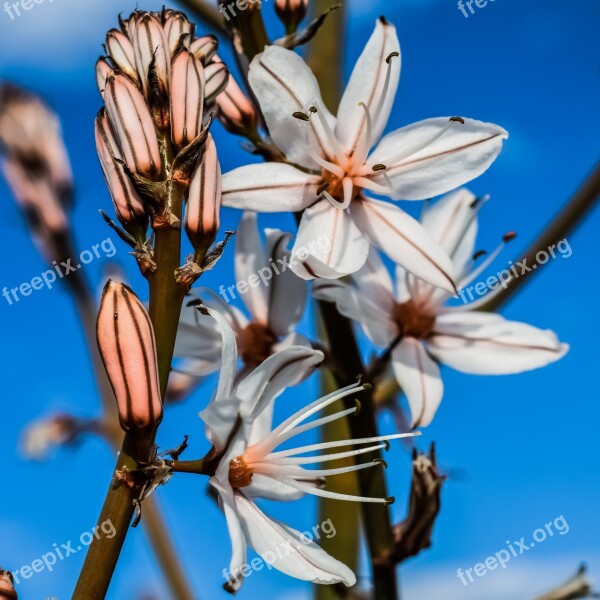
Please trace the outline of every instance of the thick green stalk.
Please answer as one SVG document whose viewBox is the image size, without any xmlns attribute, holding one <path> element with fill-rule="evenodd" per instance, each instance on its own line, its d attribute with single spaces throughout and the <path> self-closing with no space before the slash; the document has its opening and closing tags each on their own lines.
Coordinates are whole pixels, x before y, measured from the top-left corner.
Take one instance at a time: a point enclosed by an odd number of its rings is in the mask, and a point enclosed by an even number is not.
<svg viewBox="0 0 600 600">
<path fill-rule="evenodd" d="M 217 9 L 206 0 L 178 0 L 179 3 L 194 13 L 202 22 L 216 33 L 221 33 L 224 31 L 223 22 L 223 18 L 219 13 Z"/>
<path fill-rule="evenodd" d="M 115 469 L 111 483 L 98 523 L 111 521 L 117 533 L 112 539 L 101 535 L 91 543 L 72 600 L 101 600 L 105 597 L 135 510 L 134 501 L 139 498 L 143 481 L 132 480 L 128 475 L 138 470 L 150 458 L 149 451 L 154 442 L 155 434 L 141 443 L 130 435 L 126 435 Z M 181 230 L 168 228 L 156 230 L 155 257 L 158 270 L 149 277 L 150 291 L 150 315 L 155 331 L 161 389 L 163 397 L 167 386 L 180 313 L 185 291 L 175 280 L 174 273 L 180 265 Z M 183 194 L 183 188 L 170 181 L 170 196 L 173 214 L 181 220 Z M 192 599 L 191 592 L 180 598 Z"/>
</svg>

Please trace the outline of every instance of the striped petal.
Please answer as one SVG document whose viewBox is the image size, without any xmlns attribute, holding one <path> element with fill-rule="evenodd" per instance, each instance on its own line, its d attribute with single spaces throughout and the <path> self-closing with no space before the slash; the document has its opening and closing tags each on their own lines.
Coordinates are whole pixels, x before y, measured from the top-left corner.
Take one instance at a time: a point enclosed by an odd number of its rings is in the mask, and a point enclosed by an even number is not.
<svg viewBox="0 0 600 600">
<path fill-rule="evenodd" d="M 135 64 L 135 54 L 133 46 L 127 36 L 117 29 L 113 29 L 108 32 L 106 39 L 106 49 L 110 57 L 118 69 L 136 81 L 139 81 L 139 79 Z"/>
</svg>

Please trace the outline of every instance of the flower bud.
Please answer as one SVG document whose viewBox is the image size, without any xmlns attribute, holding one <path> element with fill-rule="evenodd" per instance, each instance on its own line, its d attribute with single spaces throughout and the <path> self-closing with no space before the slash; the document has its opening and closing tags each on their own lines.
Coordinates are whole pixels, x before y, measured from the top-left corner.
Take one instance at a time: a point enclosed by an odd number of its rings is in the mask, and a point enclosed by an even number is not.
<svg viewBox="0 0 600 600">
<path fill-rule="evenodd" d="M 194 54 L 197 59 L 201 61 L 204 66 L 208 65 L 216 53 L 218 46 L 218 39 L 212 35 L 205 35 L 207 36 L 200 37 L 192 41 L 190 45 L 190 49 Z"/>
<path fill-rule="evenodd" d="M 223 62 L 213 62 L 205 68 L 206 87 L 205 90 L 205 101 L 207 104 L 216 99 L 218 95 L 224 91 L 229 81 L 229 71 Z"/>
<path fill-rule="evenodd" d="M 303 20 L 306 15 L 308 4 L 308 0 L 276 0 L 275 7 L 280 20 L 286 25 L 288 32 L 295 31 L 300 22 Z"/>
<path fill-rule="evenodd" d="M 52 451 L 56 448 L 72 443 L 76 440 L 79 434 L 89 429 L 85 425 L 82 421 L 70 415 L 64 414 L 56 414 L 48 418 L 30 423 L 26 428 L 21 438 L 21 448 L 25 457 L 31 460 L 41 461 L 47 459 Z"/>
<path fill-rule="evenodd" d="M 133 79 L 139 82 L 139 79 L 135 64 L 135 55 L 133 46 L 127 36 L 118 30 L 112 29 L 107 34 L 105 47 L 110 57 L 116 66 L 124 73 Z"/>
<path fill-rule="evenodd" d="M 163 10 L 164 29 L 171 55 L 173 55 L 180 44 L 181 39 L 185 34 L 188 42 L 193 38 L 195 27 L 182 12 L 173 10 Z M 189 42 L 184 45 L 188 46 Z"/>
<path fill-rule="evenodd" d="M 120 283 L 108 281 L 103 293 L 97 324 L 97 338 L 102 359 L 115 394 L 121 426 L 127 432 L 139 432 L 152 430 L 162 421 L 162 408 L 154 333 L 147 311 L 131 289 Z"/>
<path fill-rule="evenodd" d="M 105 57 L 100 57 L 96 63 L 96 81 L 98 89 L 101 95 L 104 96 L 104 92 L 106 87 L 107 81 L 109 78 L 115 75 L 113 68 Z"/>
<path fill-rule="evenodd" d="M 218 96 L 216 102 L 219 109 L 218 116 L 220 121 L 228 131 L 238 134 L 248 131 L 254 131 L 257 127 L 257 118 L 256 113 L 252 104 L 233 77 L 230 76 L 228 83 L 223 93 Z"/>
<path fill-rule="evenodd" d="M 176 57 L 172 66 L 171 95 L 171 118 L 172 140 L 176 147 L 180 148 L 189 144 L 199 135 L 202 129 L 204 94 L 206 84 L 204 70 L 202 65 L 189 50 L 183 49 Z"/>
<path fill-rule="evenodd" d="M 161 160 L 155 127 L 143 97 L 135 85 L 124 75 L 118 74 L 108 79 L 104 96 L 107 114 L 113 130 L 116 135 L 122 155 L 127 165 L 131 171 L 156 179 L 161 171 Z"/>
<path fill-rule="evenodd" d="M 145 241 L 149 218 L 143 204 L 123 166 L 117 159 L 123 159 L 104 109 L 97 116 L 95 124 L 95 135 L 97 151 L 103 171 L 113 202 L 116 214 L 120 222 L 128 232 L 132 234 L 137 241 L 141 242 Z"/>
<path fill-rule="evenodd" d="M 14 581 L 11 573 L 8 571 L 0 569 L 0 600 L 17 600 L 17 594 L 14 585 Z"/>
<path fill-rule="evenodd" d="M 218 231 L 220 223 L 221 189 L 221 171 L 218 159 L 216 146 L 213 137 L 209 135 L 205 146 L 203 155 L 192 176 L 189 192 L 185 218 L 185 227 L 187 235 L 197 253 L 204 254 L 214 241 Z"/>
<path fill-rule="evenodd" d="M 130 23 L 130 37 L 134 49 L 135 63 L 146 97 L 149 98 L 152 77 L 151 70 L 151 65 L 158 79 L 168 90 L 168 83 L 170 76 L 170 64 L 171 60 L 168 42 L 164 31 L 157 17 L 153 13 L 143 12 L 133 14 Z"/>
</svg>

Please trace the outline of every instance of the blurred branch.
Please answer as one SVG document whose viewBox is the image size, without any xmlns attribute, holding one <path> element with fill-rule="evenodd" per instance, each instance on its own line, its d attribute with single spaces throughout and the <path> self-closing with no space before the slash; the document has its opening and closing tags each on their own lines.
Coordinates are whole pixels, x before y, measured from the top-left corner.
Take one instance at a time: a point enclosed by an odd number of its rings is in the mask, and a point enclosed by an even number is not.
<svg viewBox="0 0 600 600">
<path fill-rule="evenodd" d="M 520 261 L 525 261 L 530 265 L 537 264 L 536 257 L 537 253 L 550 247 L 564 238 L 579 226 L 600 197 L 600 164 L 598 164 L 590 175 L 571 199 L 524 254 Z M 500 289 L 496 294 L 492 293 L 489 302 L 482 303 L 479 310 L 486 311 L 496 311 L 513 297 L 526 282 L 531 282 L 534 273 L 539 273 L 544 265 L 539 264 L 537 269 L 518 278 L 514 278 L 509 281 L 506 289 Z M 514 261 L 516 265 L 519 261 Z"/>
<path fill-rule="evenodd" d="M 205 0 L 178 0 L 176 1 L 194 13 L 196 17 L 216 33 L 225 33 L 225 30 L 222 17 L 217 9 L 215 8 Z"/>
<path fill-rule="evenodd" d="M 537 597 L 535 600 L 575 600 L 589 598 L 600 598 L 600 593 L 592 591 L 592 586 L 587 577 L 587 569 L 585 565 L 582 565 L 574 577 L 556 589 L 542 596 Z"/>
</svg>

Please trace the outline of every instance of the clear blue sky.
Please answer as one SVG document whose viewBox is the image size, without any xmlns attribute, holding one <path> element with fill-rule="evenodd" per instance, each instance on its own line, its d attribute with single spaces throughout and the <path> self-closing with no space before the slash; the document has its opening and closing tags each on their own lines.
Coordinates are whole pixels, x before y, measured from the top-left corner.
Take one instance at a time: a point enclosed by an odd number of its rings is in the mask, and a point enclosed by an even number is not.
<svg viewBox="0 0 600 600">
<path fill-rule="evenodd" d="M 599 321 L 592 313 L 599 291 L 595 241 L 600 222 L 598 209 L 569 240 L 574 253 L 568 260 L 558 259 L 505 308 L 506 316 L 555 330 L 573 349 L 561 363 L 525 375 L 497 378 L 472 377 L 445 370 L 446 396 L 435 421 L 421 441 L 437 440 L 441 465 L 450 473 L 432 549 L 401 569 L 406 599 L 475 600 L 525 599 L 568 577 L 584 559 L 600 581 L 597 457 L 599 453 L 597 359 L 593 344 Z M 502 232 L 515 229 L 520 233 L 512 251 L 523 249 L 584 179 L 599 157 L 600 56 L 597 43 L 600 9 L 597 1 L 495 0 L 466 19 L 452 0 L 400 0 L 393 2 L 355 0 L 352 4 L 347 67 L 353 63 L 381 12 L 397 25 L 403 51 L 402 79 L 390 129 L 428 117 L 457 114 L 496 122 L 511 132 L 503 154 L 488 173 L 472 184 L 473 192 L 493 195 L 481 218 L 480 247 L 493 248 Z M 58 289 L 38 292 L 13 307 L 0 300 L 4 395 L 0 435 L 0 452 L 4 460 L 0 512 L 0 565 L 13 570 L 94 527 L 115 460 L 101 441 L 89 439 L 74 451 L 61 451 L 46 465 L 24 462 L 15 451 L 20 431 L 31 420 L 60 409 L 91 416 L 99 410 L 84 345 L 67 294 Z M 14 20 L 0 12 L 0 78 L 11 78 L 47 96 L 62 118 L 76 177 L 77 201 L 74 217 L 80 248 L 87 249 L 111 235 L 98 216 L 97 208 L 111 209 L 95 153 L 92 122 L 101 102 L 95 88 L 93 67 L 106 31 L 117 24 L 117 14 L 135 8 L 135 2 L 111 0 L 101 3 L 83 3 L 76 0 L 46 0 Z M 199 598 L 221 598 L 221 572 L 230 558 L 224 518 L 206 496 L 204 480 L 181 476 L 159 491 L 159 497 Z M 45 270 L 5 187 L 0 182 L 0 255 L 0 287 L 18 285 Z M 140 528 L 130 534 L 108 598 L 140 598 L 143 591 L 165 599 L 161 578 Z M 473 565 L 561 515 L 568 521 L 570 533 L 551 539 L 465 589 L 455 571 Z M 190 456 L 204 451 L 203 429 L 196 415 L 212 391 L 209 384 L 192 399 L 168 412 L 158 442 L 171 448 L 186 433 L 193 435 Z M 83 560 L 82 552 L 60 563 L 53 573 L 38 573 L 19 588 L 23 600 L 54 596 L 64 600 L 72 589 Z M 310 597 L 307 586 L 278 574 L 261 572 L 249 578 L 239 597 L 297 600 Z M 391 491 L 398 499 L 393 515 L 400 520 L 405 510 L 410 460 L 399 447 L 390 456 Z M 317 523 L 312 500 L 268 509 L 301 530 Z M 225 171 L 246 161 L 237 141 L 216 130 Z M 233 283 L 231 252 L 203 283 L 216 287 Z M 314 380 L 279 405 L 279 415 L 317 396 Z M 114 258 L 125 267 L 141 296 L 146 293 L 123 244 Z M 264 224 L 291 228 L 292 219 L 276 216 L 263 219 Z M 100 282 L 100 261 L 86 267 L 90 280 Z M 235 228 L 239 214 L 228 209 L 223 228 Z M 159 8 L 161 3 L 141 1 L 139 8 Z M 505 254 L 496 265 L 501 269 L 512 255 Z M 383 417 L 381 427 L 389 432 L 393 425 Z M 266 13 L 272 13 L 272 2 L 265 2 Z"/>
</svg>

